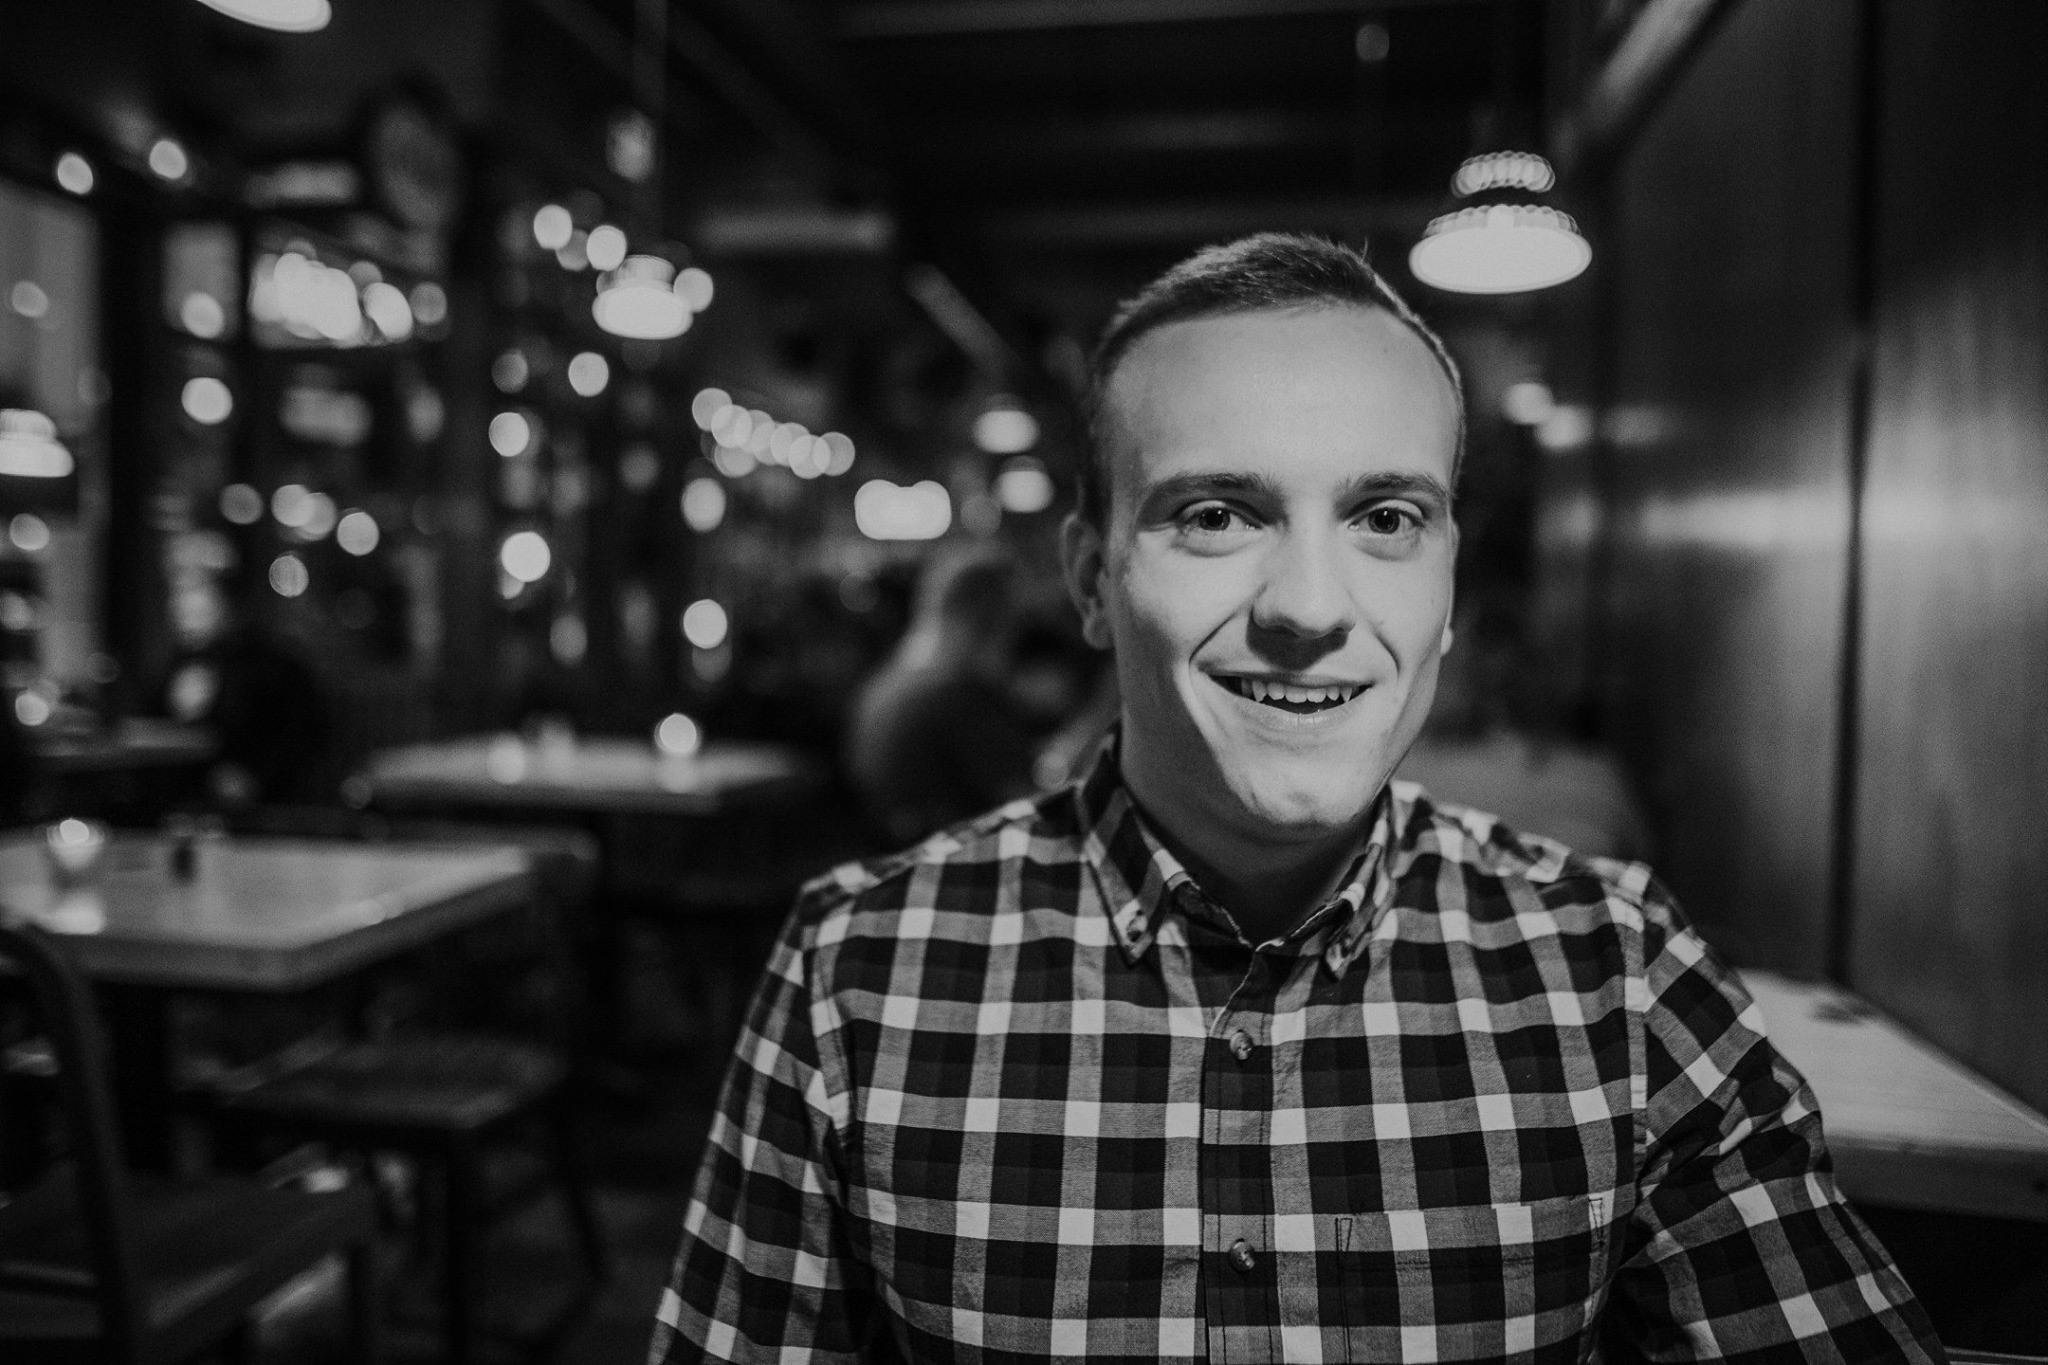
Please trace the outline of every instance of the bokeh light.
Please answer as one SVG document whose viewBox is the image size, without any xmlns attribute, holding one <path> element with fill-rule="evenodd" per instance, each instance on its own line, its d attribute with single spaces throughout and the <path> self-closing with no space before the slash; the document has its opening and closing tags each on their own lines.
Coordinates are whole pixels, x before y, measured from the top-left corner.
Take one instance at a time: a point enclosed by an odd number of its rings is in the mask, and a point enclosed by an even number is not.
<svg viewBox="0 0 2048 1365">
<path fill-rule="evenodd" d="M 59 156 L 55 169 L 55 177 L 60 187 L 73 195 L 84 196 L 92 191 L 96 182 L 96 175 L 90 162 L 82 155 L 74 151 L 66 151 Z"/>
<path fill-rule="evenodd" d="M 686 523 L 694 532 L 707 533 L 721 525 L 727 511 L 728 501 L 724 487 L 718 480 L 706 477 L 690 479 L 684 488 L 680 500 L 682 515 Z"/>
<path fill-rule="evenodd" d="M 9 522 L 9 541 L 20 551 L 31 554 L 38 553 L 47 548 L 51 540 L 51 534 L 48 524 L 40 517 L 32 513 L 24 512 L 15 515 Z"/>
<path fill-rule="evenodd" d="M 522 584 L 530 584 L 538 581 L 547 574 L 552 560 L 551 549 L 543 536 L 534 530 L 521 530 L 508 536 L 500 547 L 500 566 L 508 576 Z"/>
<path fill-rule="evenodd" d="M 691 411 L 693 419 L 702 430 L 711 431 L 715 429 L 717 418 L 725 408 L 731 405 L 731 397 L 724 389 L 709 387 L 698 392 L 692 400 Z"/>
<path fill-rule="evenodd" d="M 999 396 L 976 419 L 973 425 L 973 438 L 981 450 L 1000 455 L 1014 454 L 1030 449 L 1038 441 L 1039 427 L 1037 420 L 1014 399 L 1007 396 Z"/>
<path fill-rule="evenodd" d="M 222 517 L 233 525 L 252 525 L 262 518 L 265 503 L 259 491 L 247 483 L 236 482 L 224 486 L 219 495 L 218 504 Z"/>
<path fill-rule="evenodd" d="M 365 556 L 374 551 L 381 539 L 381 530 L 375 519 L 366 511 L 354 509 L 342 515 L 335 529 L 336 542 L 343 551 L 354 556 Z"/>
<path fill-rule="evenodd" d="M 516 410 L 507 410 L 494 416 L 489 426 L 489 440 L 492 447 L 498 454 L 506 458 L 512 458 L 526 453 L 531 447 L 533 440 L 532 424 L 526 415 Z"/>
<path fill-rule="evenodd" d="M 603 392 L 609 382 L 610 368 L 604 356 L 595 352 L 586 351 L 579 353 L 571 359 L 567 368 L 567 375 L 571 388 L 580 396 L 593 397 Z"/>
<path fill-rule="evenodd" d="M 627 254 L 627 238 L 622 230 L 610 224 L 602 224 L 591 230 L 584 245 L 584 250 L 589 266 L 597 271 L 609 271 L 617 268 Z"/>
<path fill-rule="evenodd" d="M 224 333 L 226 322 L 225 311 L 220 301 L 208 293 L 196 291 L 186 295 L 180 305 L 179 314 L 180 325 L 190 334 L 201 339 L 216 339 Z"/>
<path fill-rule="evenodd" d="M 306 591 L 310 583 L 310 575 L 304 562 L 297 554 L 285 553 L 274 559 L 269 567 L 267 576 L 270 587 L 280 596 L 287 598 L 297 598 Z"/>
<path fill-rule="evenodd" d="M 188 417 L 202 425 L 216 425 L 225 421 L 232 412 L 234 404 L 232 395 L 226 384 L 217 377 L 199 376 L 188 380 L 183 387 L 181 395 L 181 406 Z"/>
<path fill-rule="evenodd" d="M 688 606 L 682 614 L 681 623 L 682 632 L 690 644 L 700 649 L 715 649 L 726 641 L 730 622 L 725 610 L 716 600 L 699 599 Z"/>
<path fill-rule="evenodd" d="M 655 728 L 654 741 L 657 748 L 663 753 L 672 757 L 690 757 L 702 748 L 702 733 L 697 723 L 688 716 L 678 712 L 664 717 Z"/>
<path fill-rule="evenodd" d="M 312 493 L 303 485 L 291 483 L 282 485 L 273 492 L 270 504 L 272 516 L 282 526 L 295 529 L 305 526 L 315 514 Z"/>
<path fill-rule="evenodd" d="M 572 217 L 566 207 L 550 203 L 542 206 L 536 211 L 533 221 L 533 232 L 536 244 L 544 250 L 556 251 L 567 245 L 574 229 Z"/>
<path fill-rule="evenodd" d="M 190 172 L 190 163 L 188 155 L 180 143 L 168 136 L 157 139 L 151 146 L 147 155 L 147 162 L 151 171 L 165 181 L 176 182 L 185 178 Z"/>
<path fill-rule="evenodd" d="M 693 312 L 702 312 L 710 306 L 715 293 L 715 287 L 711 276 L 701 268 L 692 266 L 685 268 L 677 274 L 672 286 L 674 291 Z"/>
<path fill-rule="evenodd" d="M 1053 480 L 1042 462 L 1026 455 L 1005 461 L 994 482 L 995 495 L 1003 510 L 1011 513 L 1027 515 L 1045 510 L 1054 501 L 1056 490 Z"/>
</svg>

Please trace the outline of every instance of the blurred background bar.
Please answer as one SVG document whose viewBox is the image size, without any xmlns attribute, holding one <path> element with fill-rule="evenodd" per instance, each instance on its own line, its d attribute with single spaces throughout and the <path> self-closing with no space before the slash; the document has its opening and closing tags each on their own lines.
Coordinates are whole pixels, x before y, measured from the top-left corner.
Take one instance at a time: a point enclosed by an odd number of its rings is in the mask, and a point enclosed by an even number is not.
<svg viewBox="0 0 2048 1365">
<path fill-rule="evenodd" d="M 1074 771 L 1117 701 L 1058 587 L 1057 526 L 1072 504 L 1086 350 L 1118 298 L 1200 245 L 1270 228 L 1360 242 L 1457 355 L 1470 397 L 1455 649 L 1431 727 L 1402 775 L 1588 849 L 1650 860 L 1721 952 L 1802 1010 L 1801 1039 L 1855 1017 L 1862 1077 L 1909 1053 L 1928 1093 L 1979 1096 L 1987 1132 L 2039 1136 L 2048 1078 L 2048 158 L 2048 8 L 2025 0 L 117 0 L 11 6 L 0 32 L 0 904 L 78 936 L 210 903 L 206 868 L 318 840 L 367 856 L 400 843 L 533 859 L 523 895 L 285 991 L 161 986 L 148 1004 L 171 1115 L 145 1115 L 152 1165 L 258 1164 L 318 1179 L 376 1178 L 396 1208 L 432 1185 L 404 1156 L 225 1134 L 206 1092 L 323 1037 L 477 1030 L 565 1057 L 613 1259 L 601 1292 L 528 1340 L 560 1359 L 638 1358 L 727 1045 L 781 915 L 806 877 Z M 1942 1201 L 1983 1134 L 1942 1145 L 1938 1104 L 1906 1140 L 1862 1129 L 1843 1141 L 1845 1176 L 1954 1340 L 2047 1352 L 2048 1230 L 2038 1199 Z M 481 1243 L 478 1321 L 518 1327 L 533 1285 L 578 1266 L 573 1237 L 542 1208 Z M 47 1163 L 40 1055 L 11 1001 L 1 1004 L 0 1181 L 13 1189 Z M 264 1359 L 341 1358 L 334 1275 L 266 1318 Z M 1996 1181 L 2048 1190 L 2048 1156 L 2019 1137 L 1998 1148 Z M 313 858 L 264 887 L 301 916 L 326 902 Z M 983 762 L 940 771 L 931 735 L 971 721 Z M 905 700 L 904 673 L 944 666 L 947 704 Z M 398 1359 L 442 1359 L 432 1328 L 394 1341 Z M 1851 1085 L 1815 1043 L 1816 1085 Z M 110 1002 L 134 1036 L 132 980 Z"/>
</svg>

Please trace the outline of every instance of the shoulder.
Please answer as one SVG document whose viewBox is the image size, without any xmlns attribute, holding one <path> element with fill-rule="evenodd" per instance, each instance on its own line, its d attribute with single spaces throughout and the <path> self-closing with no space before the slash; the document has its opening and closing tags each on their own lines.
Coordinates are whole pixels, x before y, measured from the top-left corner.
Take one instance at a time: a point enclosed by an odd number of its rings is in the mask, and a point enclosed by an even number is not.
<svg viewBox="0 0 2048 1365">
<path fill-rule="evenodd" d="M 843 863 L 816 877 L 801 890 L 793 917 L 800 950 L 824 948 L 861 938 L 897 939 L 908 933 L 929 934 L 937 927 L 952 935 L 980 936 L 987 931 L 972 927 L 1018 905 L 1029 887 L 1040 890 L 1032 901 L 1070 909 L 1079 902 L 1086 876 L 1084 841 L 1074 788 L 1069 787 L 1004 805 L 931 834 L 914 845 L 891 854 Z"/>
<path fill-rule="evenodd" d="M 1396 809 L 1403 813 L 1399 838 L 1409 872 L 1442 876 L 1447 863 L 1461 874 L 1467 896 L 1483 903 L 1493 899 L 1509 912 L 1536 910 L 1611 923 L 1632 936 L 1660 939 L 1685 928 L 1683 913 L 1648 864 L 1580 851 L 1559 840 L 1521 829 L 1482 809 L 1434 797 L 1416 783 L 1395 781 Z"/>
</svg>

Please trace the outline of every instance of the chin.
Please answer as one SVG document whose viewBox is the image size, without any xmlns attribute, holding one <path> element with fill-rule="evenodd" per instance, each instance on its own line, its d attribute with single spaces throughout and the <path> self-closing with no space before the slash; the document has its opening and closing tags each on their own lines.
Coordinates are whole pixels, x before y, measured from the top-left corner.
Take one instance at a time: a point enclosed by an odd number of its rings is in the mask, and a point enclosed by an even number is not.
<svg viewBox="0 0 2048 1365">
<path fill-rule="evenodd" d="M 1256 823 L 1279 834 L 1306 837 L 1325 836 L 1356 828 L 1371 807 L 1380 787 L 1363 790 L 1353 781 L 1319 783 L 1257 783 L 1239 793 L 1239 801 Z"/>
</svg>

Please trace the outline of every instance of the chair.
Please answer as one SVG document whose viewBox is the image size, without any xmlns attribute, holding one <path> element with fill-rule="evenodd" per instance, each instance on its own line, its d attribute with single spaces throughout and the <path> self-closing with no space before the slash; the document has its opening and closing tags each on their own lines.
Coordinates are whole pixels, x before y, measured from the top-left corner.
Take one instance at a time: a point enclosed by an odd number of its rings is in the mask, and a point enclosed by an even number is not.
<svg viewBox="0 0 2048 1365">
<path fill-rule="evenodd" d="M 483 1216 L 537 1192 L 533 1181 L 487 1202 L 484 1175 L 485 1154 L 524 1127 L 538 1122 L 548 1128 L 553 1166 L 594 1286 L 607 1273 L 607 1256 L 574 1146 L 566 1062 L 558 1053 L 503 1036 L 433 1032 L 346 1043 L 299 1066 L 220 1095 L 219 1112 L 227 1120 L 360 1153 L 399 1153 L 433 1165 L 442 1178 L 445 1202 L 441 1226 L 445 1277 L 443 1327 L 446 1361 L 461 1365 L 473 1358 L 474 1306 L 479 1281 L 474 1232 Z M 582 1310 L 588 1293 L 569 1304 L 563 1325 Z"/>
<path fill-rule="evenodd" d="M 537 1180 L 496 1192 L 486 1191 L 485 1158 L 530 1128 L 545 1128 L 552 1172 L 565 1203 L 594 1288 L 608 1271 L 608 1259 L 574 1141 L 570 1068 L 563 1049 L 537 1045 L 503 1032 L 406 1024 L 386 1036 L 345 1042 L 272 1073 L 259 1066 L 216 1083 L 214 1111 L 238 1136 L 261 1132 L 320 1142 L 361 1155 L 399 1154 L 423 1163 L 439 1175 L 442 1193 L 443 1336 L 447 1361 L 462 1365 L 474 1356 L 476 1298 L 481 1280 L 475 1242 L 476 1225 L 490 1215 L 539 1191 Z M 574 832 L 387 822 L 378 817 L 354 816 L 324 832 L 362 839 L 517 842 L 534 851 L 546 903 L 574 903 L 588 895 L 596 859 L 590 839 Z M 568 1305 L 555 1329 L 571 1323 L 593 1295 L 586 1291 Z M 502 983 L 508 963 L 483 967 Z"/>
<path fill-rule="evenodd" d="M 337 1252 L 346 1256 L 353 1359 L 367 1365 L 376 1355 L 372 1257 L 376 1226 L 374 1198 L 362 1185 L 315 1193 L 238 1177 L 146 1178 L 127 1171 L 121 1156 L 101 1033 L 89 996 L 54 935 L 0 911 L 0 963 L 17 975 L 56 1060 L 60 1121 L 70 1156 L 0 1207 L 0 1356 L 12 1363 L 75 1359 L 167 1364 L 245 1340 L 248 1315 L 262 1299 Z"/>
</svg>

